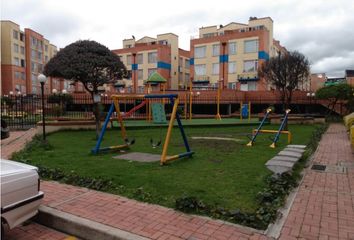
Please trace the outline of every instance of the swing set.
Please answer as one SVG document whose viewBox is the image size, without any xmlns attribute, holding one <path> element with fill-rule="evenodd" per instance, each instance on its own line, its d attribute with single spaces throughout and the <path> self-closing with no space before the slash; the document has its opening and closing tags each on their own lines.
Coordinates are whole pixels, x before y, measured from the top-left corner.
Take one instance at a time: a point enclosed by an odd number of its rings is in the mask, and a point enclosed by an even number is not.
<svg viewBox="0 0 354 240">
<path fill-rule="evenodd" d="M 164 143 L 163 148 L 162 154 L 160 160 L 160 164 L 163 165 L 170 161 L 185 157 L 191 157 L 194 153 L 190 148 L 184 130 L 181 120 L 180 115 L 177 110 L 179 102 L 178 95 L 176 94 L 149 94 L 145 95 L 112 95 L 113 102 L 110 107 L 109 111 L 107 115 L 98 139 L 95 146 L 92 150 L 93 155 L 98 153 L 107 151 L 128 148 L 135 143 L 135 139 L 128 138 L 127 132 L 124 123 L 122 114 L 120 110 L 120 101 L 130 99 L 141 100 L 147 104 L 153 99 L 162 99 L 160 100 L 168 99 L 172 107 L 172 111 L 169 122 L 167 132 Z M 117 114 L 117 119 L 120 125 L 121 130 L 121 134 L 124 144 L 114 146 L 104 147 L 101 148 L 100 146 L 108 124 L 115 110 Z M 178 127 L 180 131 L 184 144 L 186 152 L 171 156 L 167 156 L 167 152 L 171 137 L 171 133 L 174 125 L 174 120 L 177 120 Z M 154 123 L 167 123 L 164 108 L 164 104 L 160 103 L 152 103 L 152 110 Z M 150 142 L 153 148 L 160 146 L 162 141 L 161 138 L 156 144 L 151 137 Z"/>
</svg>

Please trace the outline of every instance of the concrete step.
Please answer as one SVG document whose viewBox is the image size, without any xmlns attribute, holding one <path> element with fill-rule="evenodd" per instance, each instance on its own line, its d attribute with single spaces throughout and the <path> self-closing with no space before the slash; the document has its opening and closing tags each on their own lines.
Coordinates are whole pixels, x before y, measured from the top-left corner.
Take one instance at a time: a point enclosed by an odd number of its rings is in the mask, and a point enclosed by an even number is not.
<svg viewBox="0 0 354 240">
<path fill-rule="evenodd" d="M 294 157 L 300 159 L 302 155 L 302 153 L 300 153 L 292 151 L 287 151 L 283 150 L 279 152 L 278 155 L 279 156 L 285 156 Z"/>
<path fill-rule="evenodd" d="M 148 240 L 148 238 L 143 237 L 139 235 L 134 234 L 103 224 L 99 223 L 83 218 L 67 213 L 45 206 L 40 206 L 39 213 L 37 218 L 37 222 L 48 227 L 76 236 L 81 239 L 92 240 L 98 240 L 96 239 L 105 240 Z"/>
<path fill-rule="evenodd" d="M 286 147 L 286 148 L 282 150 L 287 151 L 291 151 L 299 153 L 301 153 L 301 154 L 305 152 L 305 150 L 304 149 L 294 148 Z"/>
<path fill-rule="evenodd" d="M 295 163 L 286 161 L 284 161 L 270 160 L 265 164 L 268 169 L 275 173 L 280 174 L 284 173 L 285 172 L 291 171 Z"/>
<path fill-rule="evenodd" d="M 296 163 L 299 159 L 299 158 L 284 156 L 277 156 L 273 157 L 270 161 L 274 160 L 277 161 L 284 161 Z"/>
<path fill-rule="evenodd" d="M 294 148 L 305 149 L 306 147 L 306 145 L 297 145 L 291 144 L 293 145 L 288 145 L 286 146 L 290 148 Z"/>
</svg>

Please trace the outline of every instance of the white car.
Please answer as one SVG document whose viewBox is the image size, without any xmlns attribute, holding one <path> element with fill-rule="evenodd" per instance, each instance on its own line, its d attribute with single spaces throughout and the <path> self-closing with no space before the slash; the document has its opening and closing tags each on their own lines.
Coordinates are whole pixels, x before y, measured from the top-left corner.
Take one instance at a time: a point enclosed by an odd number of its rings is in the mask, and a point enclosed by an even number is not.
<svg viewBox="0 0 354 240">
<path fill-rule="evenodd" d="M 40 182 L 38 174 L 38 170 L 36 167 L 21 163 L 8 160 L 1 159 L 1 219 L 2 231 L 4 223 L 11 229 L 17 226 L 27 220 L 36 215 L 39 207 L 44 196 L 44 193 L 40 191 Z"/>
</svg>

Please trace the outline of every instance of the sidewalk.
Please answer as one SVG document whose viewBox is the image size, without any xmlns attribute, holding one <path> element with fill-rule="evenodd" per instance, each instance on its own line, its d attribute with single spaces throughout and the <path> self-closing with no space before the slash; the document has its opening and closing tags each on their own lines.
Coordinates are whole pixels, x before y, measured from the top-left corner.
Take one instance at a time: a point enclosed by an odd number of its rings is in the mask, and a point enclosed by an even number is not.
<svg viewBox="0 0 354 240">
<path fill-rule="evenodd" d="M 24 148 L 27 142 L 31 141 L 31 140 L 37 132 L 36 128 L 32 128 L 26 131 L 11 131 L 10 133 L 10 137 L 6 139 L 1 140 L 1 158 L 5 159 L 9 159 L 11 156 L 13 152 L 19 151 Z"/>
<path fill-rule="evenodd" d="M 229 223 L 208 218 L 184 214 L 161 206 L 143 203 L 115 195 L 95 191 L 84 188 L 44 181 L 41 186 L 45 193 L 44 206 L 96 222 L 151 239 L 187 239 L 191 240 L 202 239 L 268 239 L 261 232 Z M 322 172 L 309 169 L 305 169 L 305 177 L 299 188 L 294 201 L 281 232 L 280 239 L 354 239 L 354 159 L 350 144 L 344 126 L 340 124 L 332 124 L 324 135 L 314 156 L 313 162 L 326 165 L 328 170 Z"/>
<path fill-rule="evenodd" d="M 324 135 L 315 154 L 313 162 L 326 165 L 329 171 L 323 172 L 307 169 L 304 179 L 300 187 L 281 233 L 280 239 L 354 239 L 354 158 L 345 128 L 342 124 L 332 124 Z"/>
</svg>

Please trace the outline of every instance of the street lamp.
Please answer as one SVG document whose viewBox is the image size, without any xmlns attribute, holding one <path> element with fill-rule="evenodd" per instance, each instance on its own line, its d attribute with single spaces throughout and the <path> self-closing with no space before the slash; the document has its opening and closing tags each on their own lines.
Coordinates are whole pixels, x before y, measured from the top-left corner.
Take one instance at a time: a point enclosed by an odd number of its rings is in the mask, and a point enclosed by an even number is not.
<svg viewBox="0 0 354 240">
<path fill-rule="evenodd" d="M 47 140 L 46 139 L 45 128 L 45 114 L 44 97 L 44 85 L 47 79 L 45 75 L 41 74 L 39 74 L 38 79 L 41 85 L 42 102 L 42 118 L 43 134 L 43 141 Z"/>
</svg>

